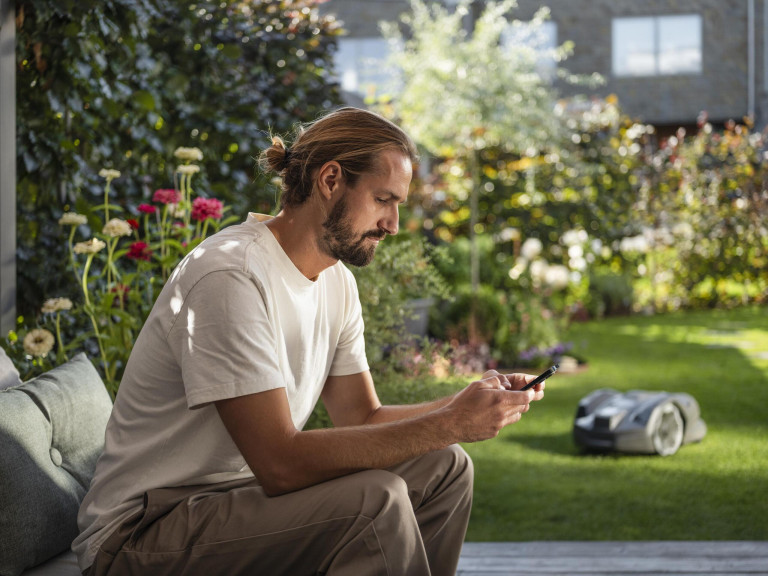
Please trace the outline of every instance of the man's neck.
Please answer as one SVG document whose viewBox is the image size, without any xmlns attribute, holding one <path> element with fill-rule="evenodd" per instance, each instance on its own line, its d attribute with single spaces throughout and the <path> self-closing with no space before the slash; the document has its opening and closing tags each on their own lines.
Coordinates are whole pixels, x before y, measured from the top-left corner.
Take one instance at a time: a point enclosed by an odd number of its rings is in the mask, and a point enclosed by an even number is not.
<svg viewBox="0 0 768 576">
<path fill-rule="evenodd" d="M 301 273 L 309 279 L 314 281 L 323 270 L 335 264 L 337 260 L 327 255 L 320 249 L 318 240 L 322 233 L 322 227 L 318 222 L 317 215 L 312 213 L 308 206 L 302 206 L 297 209 L 283 210 L 274 218 L 266 222 L 266 224 L 286 254 Z"/>
</svg>

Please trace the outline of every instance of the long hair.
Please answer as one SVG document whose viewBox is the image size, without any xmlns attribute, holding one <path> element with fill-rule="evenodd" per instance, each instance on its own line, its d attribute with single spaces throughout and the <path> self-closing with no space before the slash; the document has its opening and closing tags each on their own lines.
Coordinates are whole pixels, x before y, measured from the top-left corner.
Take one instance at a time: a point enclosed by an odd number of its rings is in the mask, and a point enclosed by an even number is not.
<svg viewBox="0 0 768 576">
<path fill-rule="evenodd" d="M 259 166 L 266 173 L 274 172 L 282 177 L 281 207 L 296 207 L 306 202 L 312 192 L 314 184 L 313 178 L 316 171 L 328 161 L 339 162 L 346 185 L 354 186 L 362 174 L 371 173 L 377 171 L 380 153 L 386 150 L 399 150 L 415 164 L 418 160 L 416 146 L 408 135 L 395 124 L 375 113 L 357 108 L 347 107 L 329 113 L 314 122 L 296 127 L 292 144 L 288 148 L 281 136 L 273 136 L 271 146 L 262 152 L 259 158 Z"/>
</svg>

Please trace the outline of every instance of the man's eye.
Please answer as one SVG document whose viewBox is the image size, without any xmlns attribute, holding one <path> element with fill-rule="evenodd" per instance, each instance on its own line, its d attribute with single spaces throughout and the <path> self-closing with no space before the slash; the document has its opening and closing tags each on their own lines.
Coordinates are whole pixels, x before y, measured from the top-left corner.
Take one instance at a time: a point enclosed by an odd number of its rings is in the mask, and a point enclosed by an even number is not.
<svg viewBox="0 0 768 576">
<path fill-rule="evenodd" d="M 387 204 L 388 200 L 389 199 L 379 197 L 375 199 L 377 202 L 383 204 Z"/>
</svg>

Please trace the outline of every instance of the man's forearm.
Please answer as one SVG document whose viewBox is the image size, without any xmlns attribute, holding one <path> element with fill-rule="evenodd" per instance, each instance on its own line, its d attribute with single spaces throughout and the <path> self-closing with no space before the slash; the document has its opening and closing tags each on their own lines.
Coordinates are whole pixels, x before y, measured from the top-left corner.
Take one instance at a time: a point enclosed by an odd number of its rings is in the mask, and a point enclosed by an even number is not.
<svg viewBox="0 0 768 576">
<path fill-rule="evenodd" d="M 366 416 L 347 418 L 345 423 L 330 429 L 298 431 L 292 422 L 287 398 L 283 388 L 219 401 L 216 406 L 224 424 L 253 472 L 261 482 L 267 494 L 275 495 L 296 490 L 360 470 L 385 468 L 458 442 L 473 442 L 495 437 L 503 427 L 518 421 L 531 402 L 543 396 L 543 391 L 507 391 L 495 375 L 475 382 L 448 398 L 414 406 L 375 408 Z M 351 409 L 343 404 L 333 407 L 338 416 Z"/>
<path fill-rule="evenodd" d="M 332 478 L 366 469 L 385 468 L 450 445 L 459 441 L 436 410 L 440 407 L 435 405 L 430 409 L 404 406 L 402 410 L 384 411 L 380 417 L 397 417 L 392 421 L 383 421 L 364 425 L 297 432 L 290 440 L 288 453 L 282 461 L 280 471 L 272 470 L 271 478 L 276 479 L 276 485 L 264 488 L 270 493 L 277 494 L 303 488 Z M 414 408 L 412 416 L 406 416 L 409 408 Z"/>
<path fill-rule="evenodd" d="M 396 421 L 424 415 L 434 411 L 448 404 L 451 400 L 453 396 L 450 396 L 439 399 L 423 403 L 410 405 L 387 405 L 381 406 L 366 419 L 366 424 L 376 424 Z"/>
</svg>

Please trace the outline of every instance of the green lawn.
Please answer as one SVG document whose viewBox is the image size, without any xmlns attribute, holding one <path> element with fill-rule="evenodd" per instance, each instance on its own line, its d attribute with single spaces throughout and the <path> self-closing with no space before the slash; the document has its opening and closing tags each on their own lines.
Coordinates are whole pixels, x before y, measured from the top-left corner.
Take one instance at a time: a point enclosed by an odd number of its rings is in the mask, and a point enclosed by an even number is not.
<svg viewBox="0 0 768 576">
<path fill-rule="evenodd" d="M 474 459 L 476 472 L 475 501 L 467 539 L 474 541 L 581 540 L 768 540 L 768 308 L 750 308 L 731 311 L 710 311 L 647 317 L 618 318 L 574 325 L 568 338 L 588 361 L 587 370 L 573 374 L 559 374 L 548 381 L 546 396 L 517 424 L 506 429 L 494 440 L 464 446 Z M 599 456 L 580 453 L 572 442 L 571 429 L 578 400 L 600 387 L 688 392 L 698 400 L 709 432 L 701 443 L 684 446 L 675 456 Z"/>
</svg>

